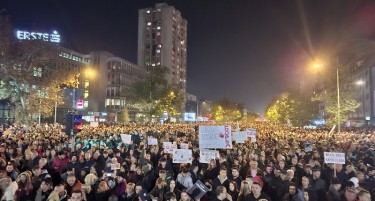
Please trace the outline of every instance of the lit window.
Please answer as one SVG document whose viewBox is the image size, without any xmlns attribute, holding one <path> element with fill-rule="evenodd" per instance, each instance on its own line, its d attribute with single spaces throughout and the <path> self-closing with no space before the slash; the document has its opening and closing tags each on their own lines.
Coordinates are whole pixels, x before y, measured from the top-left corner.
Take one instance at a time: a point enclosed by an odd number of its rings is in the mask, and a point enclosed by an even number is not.
<svg viewBox="0 0 375 201">
<path fill-rule="evenodd" d="M 156 10 L 159 12 L 161 12 L 161 9 L 159 8 Z"/>
<path fill-rule="evenodd" d="M 157 46 L 160 48 L 163 46 L 160 44 Z"/>
<path fill-rule="evenodd" d="M 152 63 L 152 66 L 155 66 L 155 63 Z"/>
<path fill-rule="evenodd" d="M 157 26 L 157 30 L 160 30 L 161 28 L 161 26 Z"/>
<path fill-rule="evenodd" d="M 84 88 L 88 88 L 89 86 L 89 80 L 85 80 Z"/>
<path fill-rule="evenodd" d="M 150 26 L 151 26 L 152 23 L 151 22 L 147 22 L 147 25 Z"/>
<path fill-rule="evenodd" d="M 150 13 L 152 11 L 148 10 L 147 9 L 146 13 Z"/>
<path fill-rule="evenodd" d="M 84 99 L 88 98 L 89 94 L 89 92 L 90 91 L 86 90 L 84 92 Z"/>
<path fill-rule="evenodd" d="M 160 32 L 157 32 L 157 36 L 160 36 Z"/>
<path fill-rule="evenodd" d="M 160 53 L 160 49 L 158 49 L 157 48 L 156 53 Z"/>
</svg>

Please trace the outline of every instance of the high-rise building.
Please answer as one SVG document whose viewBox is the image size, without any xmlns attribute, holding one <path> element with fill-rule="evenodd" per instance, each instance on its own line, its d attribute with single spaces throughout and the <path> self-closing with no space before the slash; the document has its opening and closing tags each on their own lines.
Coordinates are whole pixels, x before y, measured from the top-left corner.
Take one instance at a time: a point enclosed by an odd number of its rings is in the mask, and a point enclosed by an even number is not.
<svg viewBox="0 0 375 201">
<path fill-rule="evenodd" d="M 166 76 L 168 83 L 180 86 L 182 95 L 185 95 L 186 91 L 187 50 L 187 21 L 182 17 L 181 13 L 172 6 L 169 6 L 164 3 L 157 3 L 154 8 L 145 8 L 139 10 L 138 37 L 138 66 L 143 66 L 150 70 L 161 66 L 168 68 L 168 73 Z"/>
</svg>

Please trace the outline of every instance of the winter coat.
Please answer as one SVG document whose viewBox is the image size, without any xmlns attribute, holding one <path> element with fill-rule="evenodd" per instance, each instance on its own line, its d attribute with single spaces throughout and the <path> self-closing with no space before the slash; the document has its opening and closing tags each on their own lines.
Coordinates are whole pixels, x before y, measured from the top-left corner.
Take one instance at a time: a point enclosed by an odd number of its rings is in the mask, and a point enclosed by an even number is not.
<svg viewBox="0 0 375 201">
<path fill-rule="evenodd" d="M 178 174 L 177 178 L 177 182 L 179 182 L 184 188 L 188 189 L 194 185 L 193 182 L 192 178 L 191 177 L 190 172 L 189 172 L 184 176 L 183 177 L 182 173 Z"/>
</svg>

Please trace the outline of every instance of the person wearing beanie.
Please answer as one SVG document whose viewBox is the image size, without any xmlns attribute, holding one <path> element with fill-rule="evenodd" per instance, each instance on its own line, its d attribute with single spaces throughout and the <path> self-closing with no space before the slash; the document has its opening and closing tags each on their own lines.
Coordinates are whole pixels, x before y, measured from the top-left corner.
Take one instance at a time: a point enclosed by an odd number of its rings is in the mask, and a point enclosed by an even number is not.
<svg viewBox="0 0 375 201">
<path fill-rule="evenodd" d="M 304 201 L 303 196 L 303 194 L 301 190 L 297 188 L 296 184 L 293 182 L 292 182 L 289 184 L 288 193 L 284 195 L 283 200 L 284 201 Z"/>
<path fill-rule="evenodd" d="M 330 185 L 329 189 L 326 194 L 326 200 L 329 201 L 340 201 L 340 193 L 339 191 L 342 185 L 342 183 L 339 179 L 335 178 L 334 177 L 331 181 L 331 185 Z"/>
</svg>

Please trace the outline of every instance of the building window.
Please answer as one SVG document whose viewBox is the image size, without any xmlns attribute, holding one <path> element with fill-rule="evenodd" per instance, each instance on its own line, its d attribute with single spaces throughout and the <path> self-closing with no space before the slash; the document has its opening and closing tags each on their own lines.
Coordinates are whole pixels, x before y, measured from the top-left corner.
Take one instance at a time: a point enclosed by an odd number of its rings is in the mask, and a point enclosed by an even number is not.
<svg viewBox="0 0 375 201">
<path fill-rule="evenodd" d="M 87 108 L 88 106 L 88 101 L 84 101 L 84 108 Z"/>
<path fill-rule="evenodd" d="M 153 24 L 151 22 L 147 22 L 147 26 L 151 26 Z"/>
<path fill-rule="evenodd" d="M 87 90 L 85 90 L 84 93 L 84 99 L 87 99 L 89 95 L 89 91 Z"/>
<path fill-rule="evenodd" d="M 157 26 L 157 30 L 160 30 L 161 28 L 161 26 Z"/>
<path fill-rule="evenodd" d="M 146 13 L 150 13 L 152 11 L 148 10 L 147 9 Z"/>
<path fill-rule="evenodd" d="M 157 48 L 156 53 L 160 53 L 160 49 L 158 49 Z"/>
<path fill-rule="evenodd" d="M 89 80 L 85 80 L 84 87 L 84 88 L 88 88 L 89 86 Z"/>
</svg>

